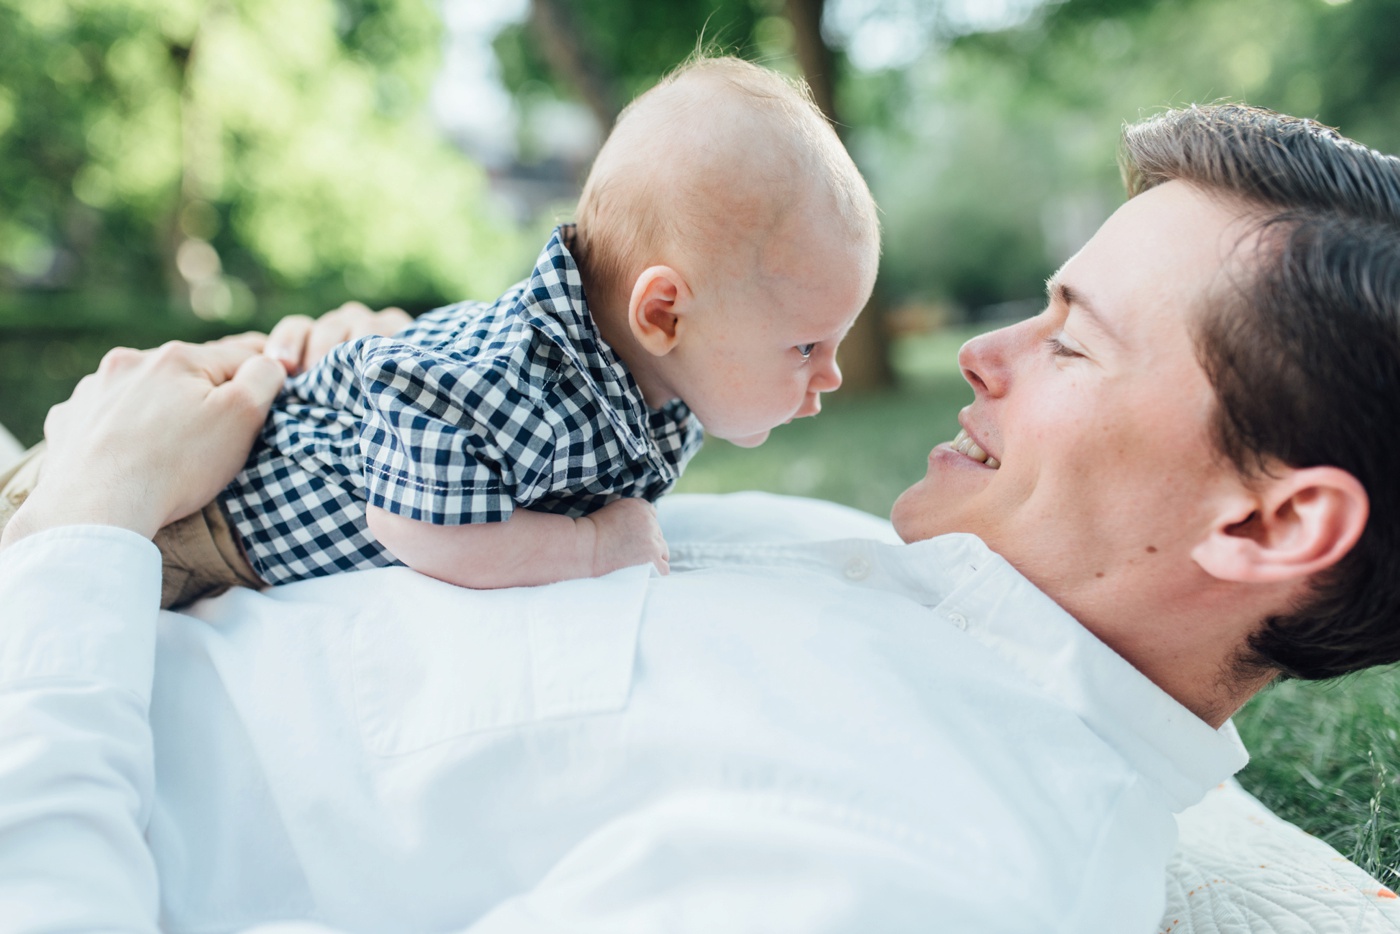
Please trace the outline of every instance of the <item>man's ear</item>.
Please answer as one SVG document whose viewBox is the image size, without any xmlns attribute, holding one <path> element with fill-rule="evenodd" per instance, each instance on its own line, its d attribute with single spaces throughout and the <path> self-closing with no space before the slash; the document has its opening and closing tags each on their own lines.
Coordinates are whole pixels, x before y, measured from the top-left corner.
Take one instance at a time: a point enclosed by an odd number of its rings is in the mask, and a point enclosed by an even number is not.
<svg viewBox="0 0 1400 934">
<path fill-rule="evenodd" d="M 1363 486 L 1353 475 L 1336 467 L 1285 468 L 1282 476 L 1268 478 L 1260 490 L 1236 498 L 1231 511 L 1224 512 L 1209 536 L 1191 551 L 1192 558 L 1204 571 L 1221 580 L 1255 583 L 1270 583 L 1303 580 L 1336 564 L 1349 552 L 1363 533 L 1369 514 L 1369 499 Z"/>
<path fill-rule="evenodd" d="M 628 304 L 628 323 L 633 336 L 644 349 L 656 356 L 663 356 L 673 349 L 679 338 L 684 313 L 691 294 L 686 282 L 676 270 L 668 266 L 658 265 L 645 268 L 635 281 Z"/>
</svg>

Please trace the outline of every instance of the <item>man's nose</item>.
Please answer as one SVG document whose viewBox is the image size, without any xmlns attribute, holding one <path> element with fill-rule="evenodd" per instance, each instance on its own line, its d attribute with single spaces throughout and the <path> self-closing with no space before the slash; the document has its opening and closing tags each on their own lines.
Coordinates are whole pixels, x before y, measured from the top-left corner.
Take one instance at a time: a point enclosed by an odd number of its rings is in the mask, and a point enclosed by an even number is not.
<svg viewBox="0 0 1400 934">
<path fill-rule="evenodd" d="M 963 376 L 978 395 L 998 396 L 1005 392 L 1009 375 L 1006 365 L 1006 350 L 1012 328 L 1003 328 L 970 339 L 959 349 L 958 360 Z"/>
</svg>

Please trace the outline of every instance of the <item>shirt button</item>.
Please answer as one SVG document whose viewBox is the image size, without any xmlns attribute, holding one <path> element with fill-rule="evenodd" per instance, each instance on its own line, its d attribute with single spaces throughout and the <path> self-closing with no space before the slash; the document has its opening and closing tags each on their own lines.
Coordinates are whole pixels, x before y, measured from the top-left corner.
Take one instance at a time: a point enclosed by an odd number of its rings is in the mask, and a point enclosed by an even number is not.
<svg viewBox="0 0 1400 934">
<path fill-rule="evenodd" d="M 959 613 L 951 613 L 948 617 L 949 622 L 958 629 L 965 631 L 968 626 L 968 621 L 966 617 Z"/>
<path fill-rule="evenodd" d="M 846 578 L 855 581 L 863 580 L 868 577 L 870 570 L 870 564 L 864 557 L 856 557 L 847 563 L 844 572 Z"/>
</svg>

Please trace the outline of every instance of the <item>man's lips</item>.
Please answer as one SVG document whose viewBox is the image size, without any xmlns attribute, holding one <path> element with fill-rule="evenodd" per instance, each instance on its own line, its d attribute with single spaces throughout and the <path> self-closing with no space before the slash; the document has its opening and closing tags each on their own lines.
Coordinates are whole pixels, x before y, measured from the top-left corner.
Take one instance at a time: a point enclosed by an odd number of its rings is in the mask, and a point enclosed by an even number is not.
<svg viewBox="0 0 1400 934">
<path fill-rule="evenodd" d="M 1002 463 L 996 458 L 991 456 L 973 440 L 965 429 L 961 429 L 949 445 L 951 449 L 993 469 L 998 469 Z"/>
</svg>

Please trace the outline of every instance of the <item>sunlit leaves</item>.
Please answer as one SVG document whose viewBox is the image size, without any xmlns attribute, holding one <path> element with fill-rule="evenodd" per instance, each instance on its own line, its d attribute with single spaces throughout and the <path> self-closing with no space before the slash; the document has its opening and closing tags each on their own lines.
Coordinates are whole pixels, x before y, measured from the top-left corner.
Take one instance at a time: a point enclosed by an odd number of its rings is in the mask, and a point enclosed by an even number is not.
<svg viewBox="0 0 1400 934">
<path fill-rule="evenodd" d="M 429 301 L 490 294 L 521 273 L 531 253 L 491 209 L 482 172 L 443 141 L 428 119 L 424 99 L 439 56 L 441 24 L 427 0 L 0 0 L 0 282 L 0 287 L 104 284 L 165 293 L 200 310 L 195 291 L 239 297 L 209 306 L 250 312 L 258 301 L 292 289 L 307 289 L 307 308 L 358 292 L 363 299 Z M 214 270 L 191 279 L 176 255 L 214 255 Z"/>
</svg>

